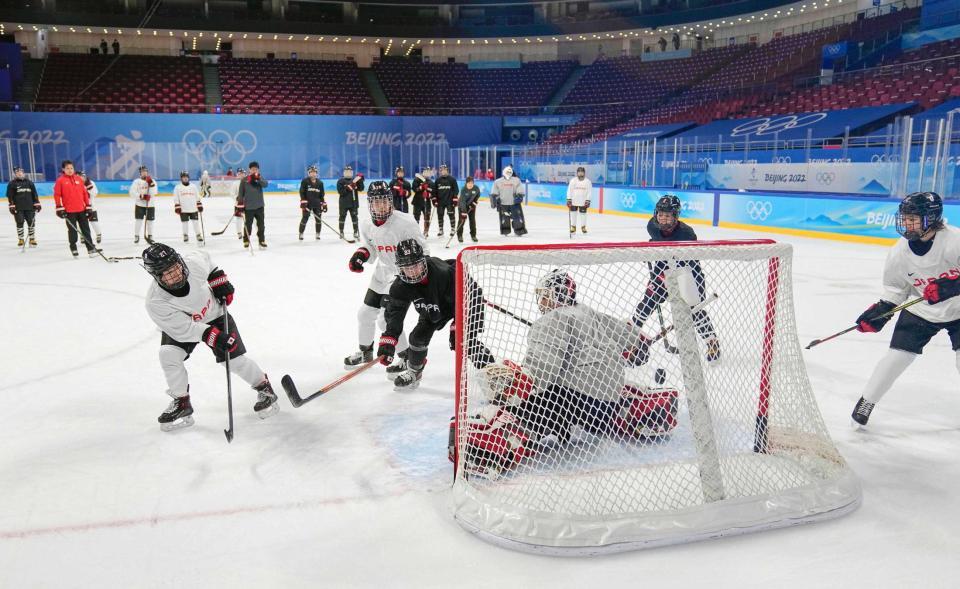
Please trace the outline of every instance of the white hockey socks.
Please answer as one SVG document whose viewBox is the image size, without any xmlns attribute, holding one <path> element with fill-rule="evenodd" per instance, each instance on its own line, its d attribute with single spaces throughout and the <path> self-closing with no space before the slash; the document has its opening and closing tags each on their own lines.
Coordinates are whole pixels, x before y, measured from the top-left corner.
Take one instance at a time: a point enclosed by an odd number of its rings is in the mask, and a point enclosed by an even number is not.
<svg viewBox="0 0 960 589">
<path fill-rule="evenodd" d="M 896 380 L 918 356 L 912 353 L 890 348 L 876 366 L 861 396 L 867 401 L 874 404 L 878 403 L 891 387 Z M 958 369 L 960 369 L 960 355 L 958 355 Z"/>
</svg>

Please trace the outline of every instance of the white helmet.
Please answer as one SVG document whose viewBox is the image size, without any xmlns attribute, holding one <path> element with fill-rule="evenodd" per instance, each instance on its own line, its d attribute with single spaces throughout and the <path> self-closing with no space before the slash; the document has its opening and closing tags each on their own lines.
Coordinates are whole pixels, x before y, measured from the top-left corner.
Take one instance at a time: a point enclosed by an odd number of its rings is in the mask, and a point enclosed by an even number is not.
<svg viewBox="0 0 960 589">
<path fill-rule="evenodd" d="M 502 172 L 503 176 L 503 177 L 508 179 L 512 177 L 513 175 L 513 169 L 511 165 L 506 165 L 508 166 L 504 167 Z"/>
</svg>

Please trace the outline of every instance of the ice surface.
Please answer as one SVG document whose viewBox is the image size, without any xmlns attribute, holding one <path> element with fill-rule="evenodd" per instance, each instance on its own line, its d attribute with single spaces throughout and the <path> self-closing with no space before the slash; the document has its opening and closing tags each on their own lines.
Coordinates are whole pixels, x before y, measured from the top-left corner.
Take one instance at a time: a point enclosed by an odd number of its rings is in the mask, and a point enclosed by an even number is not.
<svg viewBox="0 0 960 589">
<path fill-rule="evenodd" d="M 160 334 L 145 315 L 142 298 L 151 280 L 135 262 L 69 257 L 63 226 L 46 200 L 37 227 L 40 248 L 22 253 L 15 246 L 12 218 L 5 220 L 0 258 L 0 355 L 3 365 L 0 472 L 0 587 L 281 587 L 629 586 L 954 587 L 960 574 L 960 503 L 956 499 L 960 478 L 960 398 L 954 354 L 945 335 L 938 336 L 874 411 L 869 434 L 851 430 L 849 414 L 890 335 L 851 334 L 804 353 L 818 402 L 840 450 L 864 482 L 864 505 L 851 516 L 827 523 L 730 539 L 587 560 L 550 559 L 505 551 L 472 537 L 451 520 L 446 503 L 452 472 L 446 457 L 447 422 L 452 412 L 453 359 L 444 335 L 435 338 L 422 385 L 414 393 L 394 393 L 379 366 L 298 410 L 281 400 L 281 413 L 263 422 L 251 411 L 256 395 L 235 377 L 236 439 L 225 443 L 226 407 L 223 369 L 201 345 L 188 362 L 196 426 L 168 434 L 160 433 L 156 418 L 169 403 L 157 357 Z M 276 382 L 288 372 L 307 393 L 342 374 L 342 358 L 357 348 L 355 315 L 369 279 L 345 268 L 353 249 L 324 228 L 322 241 L 295 239 L 300 212 L 294 197 L 271 197 L 267 203 L 268 250 L 251 255 L 241 248 L 232 227 L 221 237 L 209 237 L 207 249 L 238 289 L 231 311 L 250 352 Z M 777 236 L 795 245 L 794 278 L 799 337 L 803 344 L 844 327 L 878 297 L 884 247 Z M 479 210 L 481 244 L 569 242 L 564 211 L 528 208 L 529 236 L 500 238 L 492 210 Z M 132 203 L 123 197 L 98 200 L 106 255 L 136 255 L 143 247 L 133 245 Z M 577 234 L 575 241 L 646 240 L 644 218 L 591 215 L 589 235 Z M 161 197 L 154 237 L 178 248 L 184 245 L 170 199 Z M 229 199 L 213 199 L 206 207 L 207 232 L 221 229 L 231 212 Z M 764 237 L 760 234 L 696 226 L 701 238 Z M 454 257 L 458 245 L 447 251 L 433 228 L 429 242 L 435 255 Z"/>
</svg>

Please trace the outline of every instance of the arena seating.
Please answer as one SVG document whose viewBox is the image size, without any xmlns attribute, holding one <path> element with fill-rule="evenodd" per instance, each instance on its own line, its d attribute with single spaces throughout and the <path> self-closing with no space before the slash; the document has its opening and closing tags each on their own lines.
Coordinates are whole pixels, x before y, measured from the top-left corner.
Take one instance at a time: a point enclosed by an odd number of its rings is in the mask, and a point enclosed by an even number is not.
<svg viewBox="0 0 960 589">
<path fill-rule="evenodd" d="M 118 58 L 104 55 L 52 53 L 47 59 L 38 91 L 37 108 L 41 110 L 59 110 L 75 112 L 143 112 L 170 113 L 198 113 L 206 111 L 201 61 L 195 58 L 122 55 Z"/>
<path fill-rule="evenodd" d="M 294 114 L 374 114 L 373 101 L 363 84 L 357 65 L 350 61 L 294 60 L 280 60 L 237 58 L 220 60 L 218 69 L 225 113 Z"/>
<path fill-rule="evenodd" d="M 523 114 L 536 114 L 572 72 L 576 64 L 572 61 L 529 62 L 519 68 L 469 69 L 465 63 L 422 63 L 402 60 L 385 60 L 375 65 L 374 70 L 390 104 L 396 107 L 399 114 L 451 114 L 456 115 L 479 114 L 500 115 Z M 424 104 L 434 108 L 423 109 Z"/>
</svg>

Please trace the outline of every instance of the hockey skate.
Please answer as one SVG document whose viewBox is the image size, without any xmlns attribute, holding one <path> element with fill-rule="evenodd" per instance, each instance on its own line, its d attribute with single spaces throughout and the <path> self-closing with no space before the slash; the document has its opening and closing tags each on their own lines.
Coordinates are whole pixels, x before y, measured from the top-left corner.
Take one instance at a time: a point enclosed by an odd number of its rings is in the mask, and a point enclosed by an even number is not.
<svg viewBox="0 0 960 589">
<path fill-rule="evenodd" d="M 475 243 L 479 241 L 477 237 L 475 236 L 471 236 L 473 242 Z"/>
<path fill-rule="evenodd" d="M 443 237 L 443 234 L 444 236 L 442 225 L 439 229 L 437 236 L 439 237 Z"/>
<path fill-rule="evenodd" d="M 273 390 L 271 384 L 267 378 L 263 383 L 254 388 L 258 393 L 258 399 L 254 407 L 255 412 L 260 419 L 265 419 L 275 414 L 279 411 L 279 406 L 277 402 L 278 397 Z"/>
<path fill-rule="evenodd" d="M 267 243 L 264 241 L 259 241 L 259 248 L 262 249 L 266 249 L 267 247 Z"/>
<path fill-rule="evenodd" d="M 184 243 L 188 243 L 189 242 L 189 238 L 187 234 L 184 234 L 183 237 L 183 241 Z"/>
<path fill-rule="evenodd" d="M 573 225 L 572 224 L 569 228 L 569 233 L 571 234 L 575 234 L 576 232 L 576 227 Z"/>
<path fill-rule="evenodd" d="M 351 370 L 357 366 L 368 362 L 373 359 L 373 344 L 365 345 L 361 345 L 358 351 L 344 358 L 344 370 Z"/>
<path fill-rule="evenodd" d="M 303 233 L 301 232 L 299 233 L 298 234 L 298 239 L 299 241 L 303 241 L 304 240 Z"/>
<path fill-rule="evenodd" d="M 96 235 L 96 239 L 95 239 L 97 244 L 100 244 L 102 240 L 102 234 L 98 233 Z"/>
<path fill-rule="evenodd" d="M 861 397 L 858 401 L 852 413 L 852 418 L 855 423 L 853 424 L 855 428 L 865 427 L 875 406 L 875 403 L 870 403 Z"/>
<path fill-rule="evenodd" d="M 98 256 L 101 250 L 95 249 L 88 249 L 88 255 L 91 259 Z"/>
<path fill-rule="evenodd" d="M 250 242 L 248 239 L 244 238 L 243 239 L 243 247 L 245 248 L 249 248 L 250 246 Z"/>
<path fill-rule="evenodd" d="M 38 246 L 38 244 L 35 238 L 34 237 L 30 237 L 29 240 L 29 247 L 33 248 Z"/>
<path fill-rule="evenodd" d="M 718 361 L 721 356 L 720 348 L 718 339 L 715 336 L 706 341 L 706 357 L 707 361 L 712 363 Z"/>
<path fill-rule="evenodd" d="M 202 234 L 197 234 L 196 236 L 196 240 L 198 244 L 204 244 L 205 241 Z"/>
<path fill-rule="evenodd" d="M 410 391 L 416 389 L 419 385 L 422 378 L 423 367 L 422 366 L 418 369 L 410 365 L 407 370 L 397 376 L 394 380 L 394 391 Z"/>
<path fill-rule="evenodd" d="M 386 368 L 386 372 L 387 378 L 391 381 L 395 381 L 397 377 L 408 369 L 407 356 L 407 350 L 400 352 L 399 351 L 397 361 Z"/>
<path fill-rule="evenodd" d="M 321 234 L 318 232 L 316 235 L 315 239 L 317 240 L 321 240 Z"/>
<path fill-rule="evenodd" d="M 134 240 L 134 244 L 139 244 L 140 240 L 140 236 L 139 235 L 135 235 Z"/>
<path fill-rule="evenodd" d="M 428 229 L 424 229 L 423 234 L 424 238 L 428 238 L 429 236 L 429 231 Z"/>
<path fill-rule="evenodd" d="M 192 426 L 195 423 L 192 417 L 193 411 L 189 395 L 186 396 L 174 398 L 164 412 L 159 416 L 158 420 L 162 431 L 167 432 Z"/>
<path fill-rule="evenodd" d="M 79 256 L 78 250 L 76 246 L 71 246 L 70 249 L 71 253 L 74 258 L 78 258 Z"/>
<path fill-rule="evenodd" d="M 21 236 L 19 239 L 18 237 L 18 242 L 17 247 L 21 247 L 21 248 L 25 246 L 25 241 Z"/>
<path fill-rule="evenodd" d="M 587 228 L 585 225 L 581 227 L 581 230 L 583 234 L 587 234 L 588 233 Z"/>
</svg>

